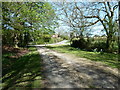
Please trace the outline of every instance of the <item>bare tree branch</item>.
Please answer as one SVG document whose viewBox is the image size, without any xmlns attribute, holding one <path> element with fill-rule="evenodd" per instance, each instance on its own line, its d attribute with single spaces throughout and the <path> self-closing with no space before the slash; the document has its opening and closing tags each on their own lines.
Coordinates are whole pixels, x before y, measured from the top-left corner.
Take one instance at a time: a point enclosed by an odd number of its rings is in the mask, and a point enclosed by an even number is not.
<svg viewBox="0 0 120 90">
<path fill-rule="evenodd" d="M 83 16 L 86 18 L 99 18 L 99 16 Z"/>
</svg>

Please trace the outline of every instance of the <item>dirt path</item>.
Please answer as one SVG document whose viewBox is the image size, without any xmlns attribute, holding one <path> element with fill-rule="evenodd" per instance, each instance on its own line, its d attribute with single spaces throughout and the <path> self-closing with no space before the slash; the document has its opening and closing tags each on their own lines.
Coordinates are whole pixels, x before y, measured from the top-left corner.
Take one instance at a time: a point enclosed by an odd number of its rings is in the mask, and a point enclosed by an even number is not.
<svg viewBox="0 0 120 90">
<path fill-rule="evenodd" d="M 45 88 L 117 88 L 118 86 L 118 74 L 117 69 L 113 69 L 107 66 L 102 64 L 102 63 L 95 62 L 93 61 L 87 60 L 84 58 L 80 58 L 73 56 L 75 55 L 60 53 L 56 52 L 41 46 L 36 46 L 43 60 L 44 68 L 44 74 L 45 78 L 44 83 L 43 82 Z"/>
</svg>

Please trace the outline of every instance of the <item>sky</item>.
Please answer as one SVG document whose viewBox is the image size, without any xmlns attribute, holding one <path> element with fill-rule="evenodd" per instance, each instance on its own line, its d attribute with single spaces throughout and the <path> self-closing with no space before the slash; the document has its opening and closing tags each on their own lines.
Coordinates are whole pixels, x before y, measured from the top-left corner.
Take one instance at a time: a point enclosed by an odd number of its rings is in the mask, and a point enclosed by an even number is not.
<svg viewBox="0 0 120 90">
<path fill-rule="evenodd" d="M 91 30 L 92 35 L 90 36 L 99 35 L 100 35 L 100 36 L 105 34 L 107 33 L 100 31 L 104 29 L 102 25 L 96 25 L 98 26 L 94 26 L 90 28 Z M 55 30 L 57 34 L 59 33 L 63 34 L 67 32 L 69 35 L 70 27 L 68 26 L 61 26 L 55 29 Z"/>
<path fill-rule="evenodd" d="M 87 2 L 101 2 L 106 1 L 111 2 L 118 1 L 120 0 L 45 0 L 43 1 L 55 2 L 64 2 L 62 1 L 71 2 L 84 2 L 82 1 Z M 41 1 L 43 0 L 35 0 L 37 1 Z"/>
<path fill-rule="evenodd" d="M 95 25 L 88 28 L 91 29 L 91 33 L 94 34 L 91 36 L 97 35 L 101 35 L 99 36 L 104 35 L 106 34 L 105 31 L 100 31 L 104 29 L 102 25 L 99 23 L 98 23 Z M 54 30 L 58 33 L 61 32 L 62 33 L 69 32 L 71 28 L 66 24 L 63 22 L 58 20 L 58 21 L 60 25 L 59 27 Z M 56 14 L 60 13 L 60 11 L 56 11 Z M 62 15 L 58 15 L 59 17 L 63 17 L 64 18 Z M 55 6 L 55 8 L 60 8 L 57 6 Z M 105 14 L 101 13 L 101 16 Z"/>
</svg>

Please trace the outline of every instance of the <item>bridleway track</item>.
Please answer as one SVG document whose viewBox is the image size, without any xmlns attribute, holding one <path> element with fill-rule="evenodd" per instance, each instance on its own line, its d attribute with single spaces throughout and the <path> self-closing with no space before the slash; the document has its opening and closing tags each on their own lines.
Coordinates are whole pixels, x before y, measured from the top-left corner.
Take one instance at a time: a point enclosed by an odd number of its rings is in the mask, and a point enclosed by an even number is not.
<svg viewBox="0 0 120 90">
<path fill-rule="evenodd" d="M 76 56 L 69 54 L 64 53 L 60 53 L 56 51 L 51 50 L 42 46 L 36 46 L 37 49 L 40 54 L 40 55 L 43 60 L 43 71 L 44 73 L 43 88 L 118 88 L 118 70 L 116 69 L 111 68 L 106 65 L 105 65 L 101 63 L 89 60 L 88 60 L 85 58 L 76 57 Z"/>
</svg>

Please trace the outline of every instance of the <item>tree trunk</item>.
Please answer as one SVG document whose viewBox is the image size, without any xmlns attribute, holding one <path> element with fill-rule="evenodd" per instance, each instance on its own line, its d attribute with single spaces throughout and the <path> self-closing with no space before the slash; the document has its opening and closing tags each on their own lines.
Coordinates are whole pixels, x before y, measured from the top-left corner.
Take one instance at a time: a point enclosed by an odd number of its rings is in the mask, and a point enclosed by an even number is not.
<svg viewBox="0 0 120 90">
<path fill-rule="evenodd" d="M 106 46 L 107 52 L 112 52 L 112 47 L 113 49 L 112 42 L 112 35 L 109 34 L 107 37 Z"/>
<path fill-rule="evenodd" d="M 15 48 L 18 48 L 18 43 L 19 43 L 17 38 L 19 38 L 17 36 L 19 35 L 15 34 L 15 41 L 14 39 L 15 43 L 15 46 L 14 44 Z"/>
<path fill-rule="evenodd" d="M 71 45 L 74 38 L 74 36 L 72 32 L 70 35 L 70 45 Z"/>
<path fill-rule="evenodd" d="M 109 25 L 108 23 L 109 27 L 109 31 L 107 37 L 107 44 L 106 42 L 107 46 L 107 50 L 108 52 L 112 52 L 113 50 L 113 38 L 114 34 L 113 29 L 114 25 L 112 23 L 112 17 L 110 17 L 109 20 Z"/>
<path fill-rule="evenodd" d="M 119 23 L 118 36 L 118 54 L 120 57 L 120 0 L 119 3 L 119 12 L 118 10 L 119 14 Z M 120 59 L 120 58 L 119 57 L 119 59 Z"/>
</svg>

